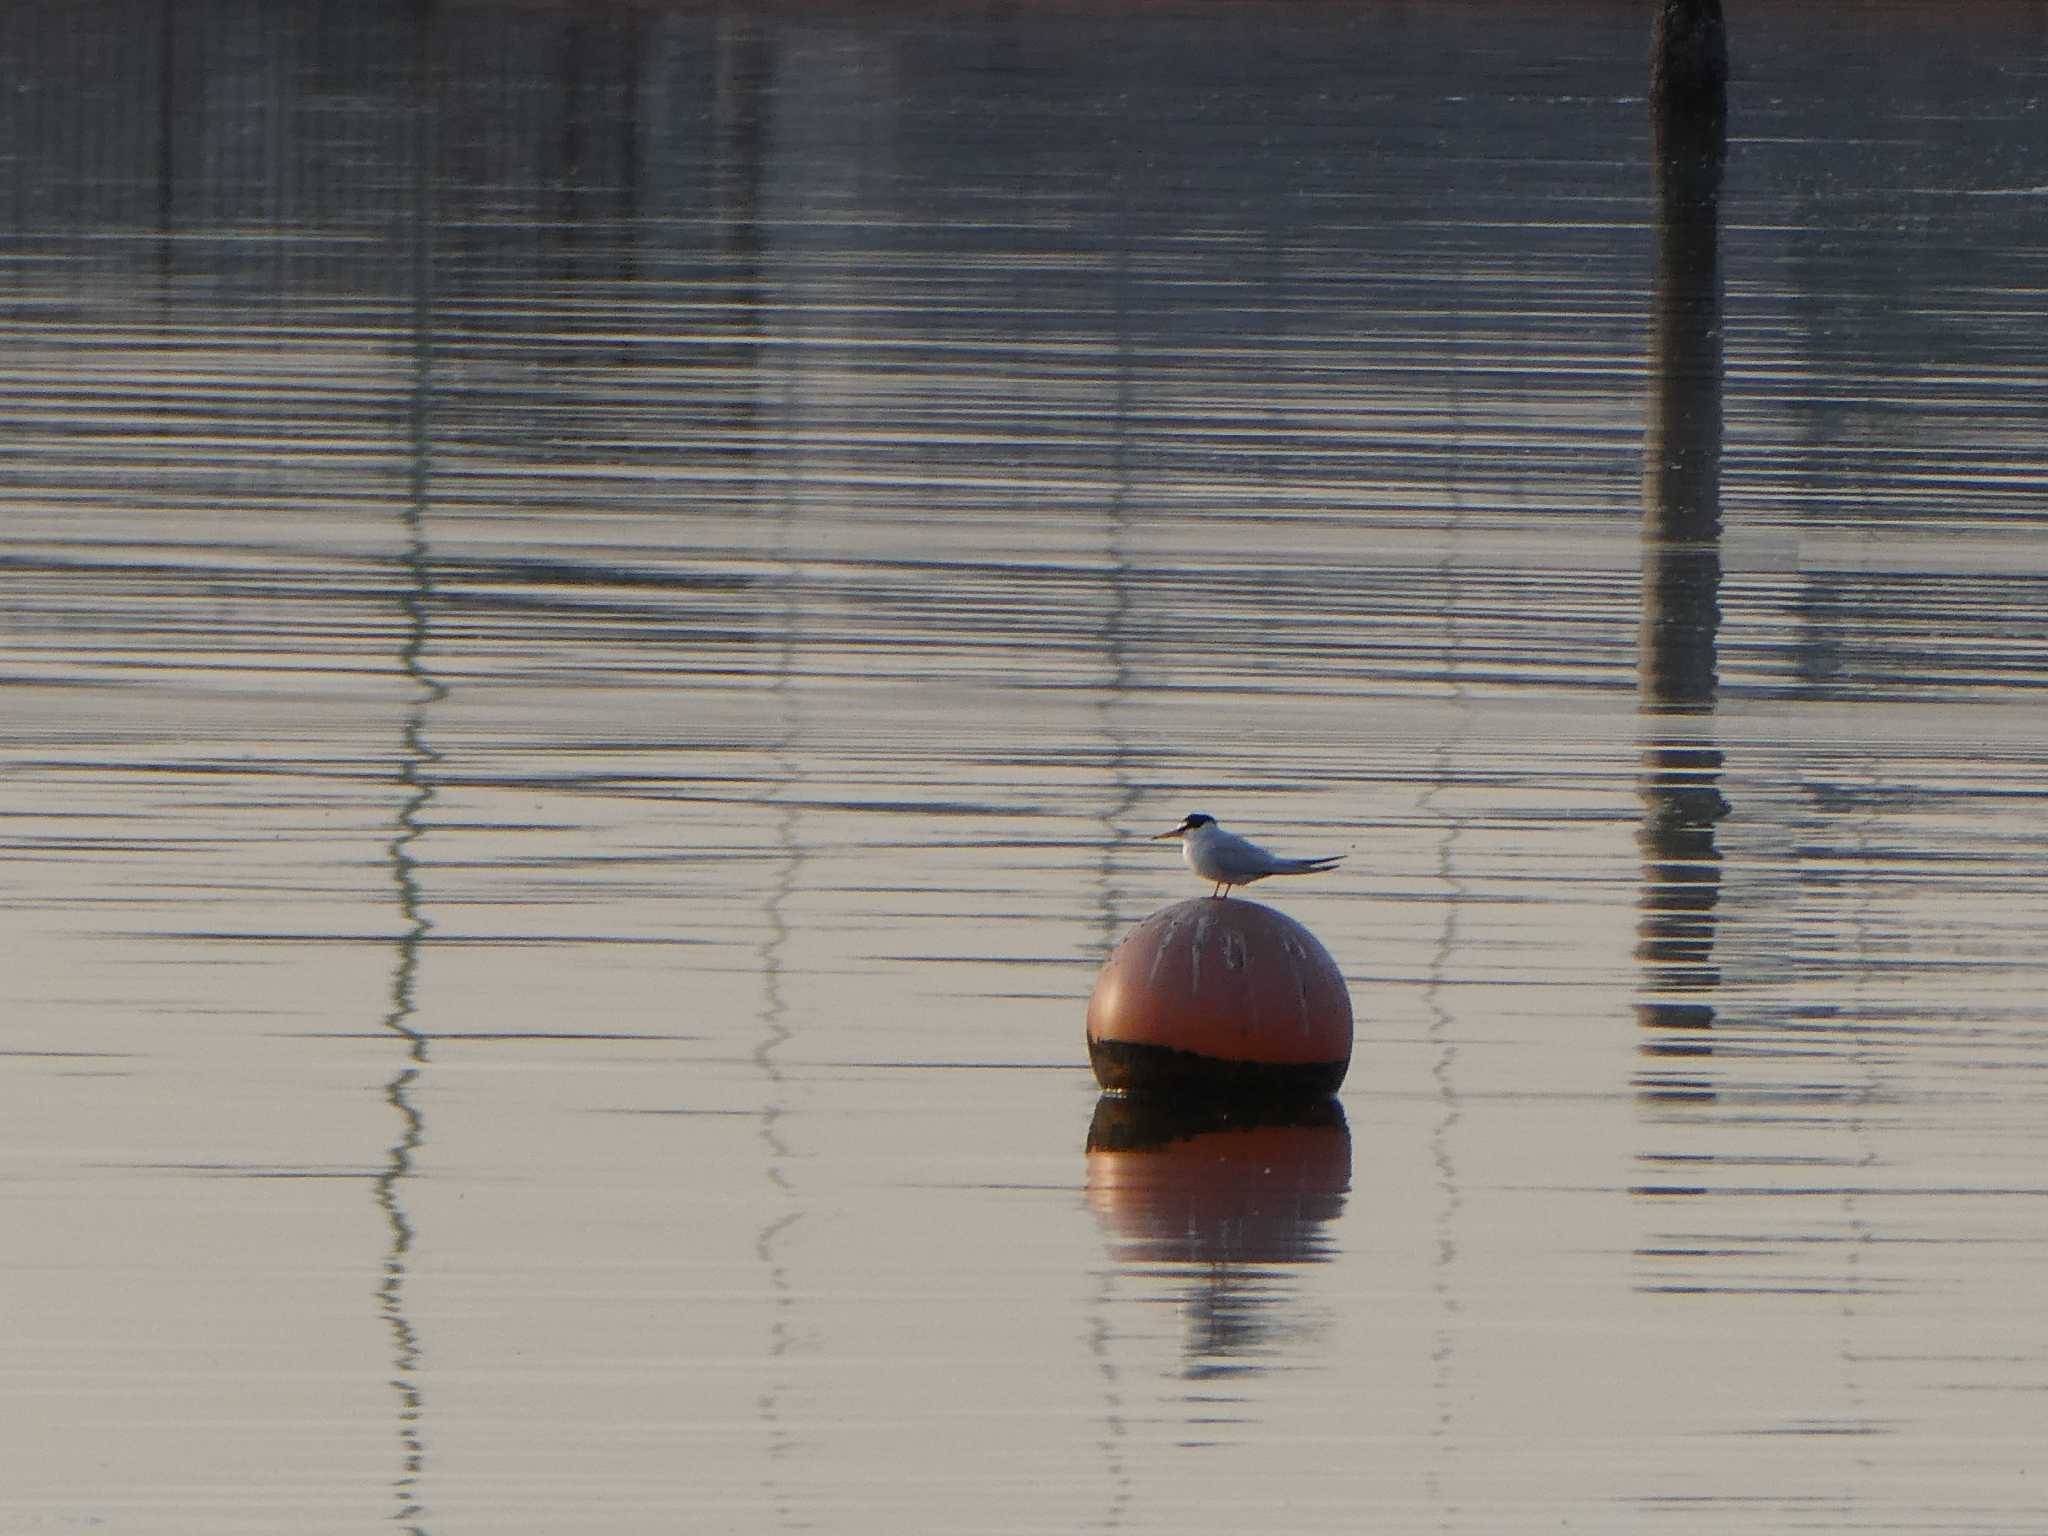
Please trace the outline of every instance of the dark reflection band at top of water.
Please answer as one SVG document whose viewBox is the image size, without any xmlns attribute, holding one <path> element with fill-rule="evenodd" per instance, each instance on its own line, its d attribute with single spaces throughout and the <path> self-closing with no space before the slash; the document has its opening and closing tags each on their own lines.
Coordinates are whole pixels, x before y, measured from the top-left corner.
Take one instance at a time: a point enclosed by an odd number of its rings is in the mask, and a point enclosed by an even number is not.
<svg viewBox="0 0 2048 1536">
<path fill-rule="evenodd" d="M 1018 46 L 1055 50 L 1059 102 L 1032 99 L 1048 70 L 992 74 L 965 36 L 875 20 L 837 52 L 833 25 L 766 15 L 727 47 L 715 19 L 684 11 L 591 16 L 281 7 L 271 27 L 246 34 L 230 10 L 194 5 L 168 40 L 110 3 L 8 35 L 34 87 L 11 105 L 22 221 L 1 256 L 26 341 L 2 386 L 27 428 L 8 486 L 51 510 L 79 500 L 245 512 L 344 507 L 384 464 L 357 441 L 388 413 L 391 324 L 432 342 L 437 506 L 464 516 L 754 513 L 799 475 L 808 504 L 909 527 L 1003 515 L 1015 532 L 1116 497 L 1132 531 L 1176 519 L 1218 530 L 1208 548 L 1148 559 L 1131 538 L 1115 572 L 1027 562 L 857 560 L 797 574 L 864 675 L 918 675 L 942 635 L 963 682 L 1027 649 L 1057 687 L 1098 662 L 1088 631 L 1105 603 L 1126 606 L 1123 675 L 1141 686 L 1201 687 L 1243 670 L 1207 637 L 1257 624 L 1272 677 L 1427 679 L 1433 662 L 1376 618 L 1416 604 L 1412 571 L 1336 560 L 1305 571 L 1247 561 L 1264 518 L 1433 532 L 1453 515 L 1524 527 L 1535 513 L 1618 513 L 1641 318 L 1629 306 L 1640 198 L 1628 157 L 1568 137 L 1621 140 L 1638 107 L 1626 93 L 1568 119 L 1513 94 L 1459 113 L 1441 188 L 1407 185 L 1398 151 L 1330 163 L 1305 151 L 1319 133 L 1398 149 L 1410 102 L 1377 18 L 1281 7 L 1272 45 L 1298 65 L 1326 56 L 1372 70 L 1373 89 L 1260 125 L 1100 73 L 1019 22 Z M 1852 333 L 1886 398 L 1848 403 L 1802 384 L 1830 376 L 1842 322 L 1824 285 L 1857 233 L 1800 185 L 1768 182 L 1752 197 L 1806 213 L 1742 229 L 1749 294 L 1742 422 L 1750 514 L 1822 523 L 1871 506 L 1934 526 L 2027 515 L 2036 456 L 2021 434 L 2036 360 L 2010 341 L 2030 204 L 1958 214 L 1972 268 L 1939 305 L 1906 306 L 1899 329 L 1935 325 L 1979 362 L 1934 376 L 1891 365 L 1889 334 Z M 1658 538 L 1642 640 L 1669 699 L 1703 694 L 1700 593 L 1738 599 L 1759 616 L 1719 648 L 1720 684 L 1793 693 L 2038 688 L 2048 676 L 2021 572 L 1845 571 L 1804 564 L 1789 598 L 1770 572 L 1729 580 L 1704 540 Z M 617 675 L 651 625 L 670 665 L 758 678 L 761 578 L 738 545 L 685 572 L 611 560 L 449 554 L 437 565 L 444 634 L 497 669 Z M 1507 556 L 1466 594 L 1474 683 L 1625 687 L 1614 572 L 1533 569 Z M 1714 479 L 1720 422 L 1662 409 L 1653 463 Z M 427 205 L 432 322 L 421 332 L 409 297 L 422 246 L 389 239 L 397 188 Z M 119 46 L 76 98 L 55 93 L 81 16 L 98 19 Z M 1162 166 L 1240 200 L 1193 222 L 1147 201 Z M 833 110 L 889 124 L 891 156 L 871 175 L 831 127 Z M 183 67 L 240 49 L 237 94 L 183 98 Z M 63 126 L 110 79 L 154 111 L 108 114 L 96 137 Z M 144 238 L 167 253 L 155 287 L 79 306 L 101 279 L 125 283 Z M 158 623 L 137 668 L 172 664 L 190 639 L 152 588 Z M 1653 221 L 1660 271 L 1682 266 L 1689 193 Z M 333 576 L 250 572 L 244 591 L 326 598 Z M 1638 35 L 1632 9 L 1588 6 L 1587 51 Z M 1936 442 L 1896 436 L 1886 414 L 1913 408 L 1962 418 Z M 256 551 L 223 544 L 185 557 L 192 577 L 218 583 Z M 1479 6 L 1431 26 L 1541 30 L 1541 17 Z M 1691 373 L 1661 299 L 1650 338 L 1666 381 Z M 1530 635 L 1533 605 L 1595 613 L 1595 628 Z M 1015 113 L 962 124 L 962 77 Z M 1268 204 L 1246 204 L 1275 158 L 1305 169 Z M 101 559 L 73 569 L 113 592 L 151 578 Z M 1446 394 L 1463 414 L 1454 474 L 1445 474 Z M 1488 146 L 1521 144 L 1515 200 Z M 1205 613 L 1180 601 L 1190 568 L 1206 583 Z M 1089 134 L 1043 137 L 1069 105 Z M 382 638 L 320 629 L 327 652 Z M 499 50 L 470 50 L 485 23 L 508 27 Z M 1664 149 L 1675 179 L 1704 163 Z M 1191 143 L 1246 151 L 1206 162 Z M 897 72 L 886 100 L 864 73 Z M 1788 648 L 1782 604 L 1805 626 Z"/>
</svg>

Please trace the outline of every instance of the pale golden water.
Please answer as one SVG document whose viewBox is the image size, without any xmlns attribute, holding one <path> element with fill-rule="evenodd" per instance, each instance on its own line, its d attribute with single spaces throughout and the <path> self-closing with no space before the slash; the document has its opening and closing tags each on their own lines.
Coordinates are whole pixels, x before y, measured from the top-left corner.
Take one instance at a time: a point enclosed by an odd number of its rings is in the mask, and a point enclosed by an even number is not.
<svg viewBox="0 0 2048 1536">
<path fill-rule="evenodd" d="M 1659 213 L 1644 92 L 1647 17 L 1632 5 L 829 10 L 106 4 L 11 13 L 0 241 L 6 1022 L 1 1531 L 2038 1531 L 2048 1527 L 2048 712 L 2045 26 L 2037 7 L 1739 9 L 1720 201 Z M 1340 874 L 1256 891 L 1310 925 L 1345 966 L 1362 1026 L 1340 1116 L 1144 1145 L 1095 1101 L 1080 1026 L 1093 969 L 1126 926 L 1197 889 L 1152 833 L 1195 808 L 1292 852 L 1352 851 Z"/>
</svg>

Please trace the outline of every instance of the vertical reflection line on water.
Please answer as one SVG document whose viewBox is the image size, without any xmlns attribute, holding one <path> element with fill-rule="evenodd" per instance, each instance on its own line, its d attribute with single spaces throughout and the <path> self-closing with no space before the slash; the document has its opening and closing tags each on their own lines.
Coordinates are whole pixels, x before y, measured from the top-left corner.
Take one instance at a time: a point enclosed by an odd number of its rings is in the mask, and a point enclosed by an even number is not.
<svg viewBox="0 0 2048 1536">
<path fill-rule="evenodd" d="M 778 376 L 783 454 L 775 517 L 783 604 L 775 617 L 774 664 L 769 690 L 776 714 L 775 735 L 767 747 L 772 779 L 760 798 L 774 807 L 774 841 L 779 855 L 762 909 L 761 940 L 755 951 L 763 989 L 756 1042 L 750 1057 L 765 1094 L 756 1125 L 771 1199 L 753 1248 L 766 1274 L 771 1307 L 767 1346 L 772 1368 L 754 1404 L 765 1430 L 767 1459 L 762 1487 L 783 1529 L 796 1527 L 797 1511 L 785 1470 L 798 1449 L 784 1418 L 783 1397 L 791 1389 L 786 1363 L 796 1343 L 796 1293 L 783 1243 L 803 1216 L 788 1169 L 793 1154 L 783 1134 L 787 1077 L 778 1057 L 794 1036 L 784 986 L 784 957 L 791 935 L 787 912 L 806 860 L 799 837 L 800 811 L 789 793 L 803 781 L 799 745 L 802 723 L 794 689 L 802 579 L 797 527 L 801 505 L 794 349 L 778 349 L 783 355 Z M 714 212 L 731 278 L 724 286 L 740 365 L 760 368 L 765 349 L 761 199 L 774 49 L 759 23 L 748 17 L 721 16 L 715 26 L 712 119 Z M 732 439 L 742 445 L 759 442 L 763 426 L 753 420 L 738 423 Z M 740 410 L 751 413 L 751 395 L 742 393 Z"/>
<path fill-rule="evenodd" d="M 1123 1529 L 1134 1497 L 1128 1454 L 1129 1426 L 1120 1369 L 1112 1346 L 1115 1335 L 1109 1319 L 1115 1299 L 1116 1265 L 1113 1258 L 1102 1266 L 1090 1310 L 1086 1343 L 1102 1382 L 1104 1409 L 1102 1433 L 1098 1446 L 1110 1487 L 1109 1502 L 1102 1519 L 1102 1529 Z"/>
<path fill-rule="evenodd" d="M 383 1020 L 384 1028 L 404 1041 L 403 1064 L 385 1085 L 384 1098 L 399 1118 L 400 1132 L 373 1184 L 374 1196 L 391 1236 L 378 1291 L 379 1307 L 393 1339 L 393 1388 L 397 1394 L 401 1473 L 393 1486 L 399 1505 L 392 1518 L 413 1523 L 425 1510 L 418 1490 L 425 1463 L 419 1336 L 405 1305 L 416 1230 L 401 1200 L 401 1185 L 414 1174 L 416 1155 L 426 1140 L 425 1118 L 414 1097 L 428 1060 L 427 1039 L 414 1022 L 420 947 L 434 926 L 425 909 L 413 845 L 425 832 L 424 813 L 436 794 L 427 769 L 440 758 L 424 739 L 425 706 L 446 691 L 426 673 L 419 649 L 424 637 L 423 591 L 416 591 L 405 600 L 412 626 L 399 664 L 425 690 L 408 706 L 398 778 L 403 795 L 397 814 L 397 829 L 386 849 L 404 928 L 397 939 L 390 1008 Z M 423 585 L 425 554 L 417 550 Z"/>
<path fill-rule="evenodd" d="M 1109 604 L 1102 631 L 1107 669 L 1100 710 L 1111 784 L 1102 818 L 1104 837 L 1099 869 L 1099 951 L 1106 957 L 1116 943 L 1121 903 L 1113 879 L 1122 829 L 1141 796 L 1130 770 L 1130 745 L 1119 719 L 1119 707 L 1130 689 L 1131 562 L 1129 552 L 1131 445 L 1135 387 L 1131 279 L 1131 232 L 1128 200 L 1116 210 L 1122 227 L 1111 241 L 1113 254 L 1109 274 L 1112 323 L 1115 329 L 1115 373 L 1110 415 L 1110 487 L 1105 506 Z M 1129 1427 L 1109 1312 L 1115 1298 L 1116 1264 L 1105 1263 L 1090 1311 L 1086 1342 L 1103 1386 L 1103 1421 L 1097 1445 L 1109 1491 L 1102 1527 L 1121 1530 L 1135 1498 L 1128 1455 Z"/>
<path fill-rule="evenodd" d="M 1100 952 L 1105 955 L 1114 947 L 1121 915 L 1115 877 L 1124 827 L 1142 795 L 1130 771 L 1131 747 L 1118 712 L 1130 690 L 1131 564 L 1129 550 L 1130 446 L 1134 393 L 1134 363 L 1131 329 L 1129 241 L 1118 239 L 1110 277 L 1115 335 L 1115 372 L 1110 414 L 1110 484 L 1105 506 L 1105 549 L 1108 608 L 1103 621 L 1102 638 L 1106 674 L 1098 707 L 1111 786 L 1100 820 L 1104 829 L 1098 866 Z"/>
<path fill-rule="evenodd" d="M 781 795 L 801 779 L 794 747 L 796 727 L 787 698 L 787 678 L 794 659 L 785 643 L 774 690 L 783 713 L 784 733 L 770 751 L 781 784 L 763 796 L 775 804 L 775 841 L 779 856 L 762 910 L 762 939 L 755 952 L 764 996 L 757 1018 L 760 1033 L 750 1057 L 763 1082 L 766 1098 L 757 1121 L 767 1183 L 772 1195 L 769 1212 L 755 1239 L 755 1257 L 766 1271 L 771 1303 L 767 1350 L 771 1361 L 786 1361 L 796 1341 L 795 1292 L 788 1261 L 781 1252 L 783 1240 L 802 1217 L 788 1171 L 792 1151 L 781 1130 L 789 1110 L 785 1101 L 787 1077 L 777 1057 L 793 1037 L 783 983 L 784 954 L 791 934 L 786 912 L 805 860 L 798 837 L 799 810 Z M 784 1420 L 781 1400 L 790 1387 L 786 1372 L 770 1373 L 755 1405 L 765 1424 L 770 1471 L 767 1490 L 784 1528 L 796 1520 L 793 1502 L 776 1469 L 793 1457 L 797 1445 Z"/>
<path fill-rule="evenodd" d="M 644 216 L 641 62 L 647 55 L 646 20 L 635 7 L 617 7 L 594 17 L 579 9 L 566 10 L 556 40 L 554 64 L 561 104 L 559 136 L 555 149 L 561 170 L 544 192 L 548 215 L 543 246 L 557 277 L 568 282 L 599 274 L 628 283 L 638 276 L 639 243 L 621 234 Z M 622 98 L 614 108 L 605 98 L 606 85 L 616 80 Z M 605 142 L 598 136 L 602 125 L 616 126 L 617 141 Z"/>
<path fill-rule="evenodd" d="M 1142 796 L 1130 770 L 1130 743 L 1117 714 L 1130 689 L 1130 429 L 1135 398 L 1135 358 L 1130 336 L 1130 212 L 1125 200 L 1115 211 L 1121 226 L 1110 240 L 1110 324 L 1116 328 L 1116 373 L 1110 399 L 1110 493 L 1104 504 L 1104 542 L 1110 602 L 1101 627 L 1105 669 L 1100 706 L 1110 786 L 1102 812 L 1102 850 L 1096 875 L 1098 951 L 1105 956 L 1114 948 L 1123 910 L 1115 874 L 1124 824 Z M 1087 1350 L 1102 1381 L 1102 1433 L 1095 1444 L 1108 1485 L 1108 1507 L 1101 1512 L 1103 1530 L 1123 1530 L 1135 1492 L 1130 1484 L 1130 1433 L 1109 1310 L 1116 1305 L 1116 1265 L 1113 1254 L 1103 1267 L 1087 1315 Z"/>
<path fill-rule="evenodd" d="M 1448 452 L 1441 455 L 1449 515 L 1434 589 L 1441 595 L 1442 675 L 1447 681 L 1453 724 L 1439 735 L 1428 786 L 1416 806 L 1442 828 L 1436 842 L 1437 876 L 1450 897 L 1440 904 L 1441 922 L 1423 990 L 1432 1056 L 1429 1070 L 1438 1112 L 1429 1136 L 1429 1153 L 1438 1193 L 1435 1241 L 1430 1262 L 1430 1289 L 1439 1313 L 1429 1341 L 1436 1414 L 1429 1430 L 1433 1454 L 1423 1481 L 1442 1530 L 1458 1526 L 1458 1506 L 1448 1493 L 1458 1482 L 1447 1467 L 1455 1444 L 1457 1339 L 1463 1306 L 1456 1287 L 1459 1262 L 1458 1221 L 1465 1202 L 1454 1145 L 1463 1113 L 1457 1071 L 1459 1054 L 1446 990 L 1461 938 L 1460 930 L 1468 886 L 1457 871 L 1457 847 L 1463 827 L 1458 814 L 1443 810 L 1438 799 L 1454 782 L 1456 750 L 1467 736 L 1472 712 L 1468 686 L 1461 676 L 1459 558 L 1467 507 L 1457 478 L 1465 438 L 1461 307 L 1448 316 L 1447 348 L 1453 360 L 1446 382 Z"/>
<path fill-rule="evenodd" d="M 1848 1423 L 1833 1427 L 1857 1432 L 1859 1443 L 1852 1456 L 1858 1471 L 1867 1478 L 1876 1472 L 1876 1458 L 1868 1447 L 1869 1433 L 1877 1428 L 1869 1411 L 1864 1361 L 1854 1343 L 1861 1323 L 1858 1306 L 1866 1284 L 1865 1263 L 1874 1240 L 1872 1224 L 1862 1209 L 1861 1196 L 1854 1179 L 1843 1179 L 1844 1272 L 1839 1291 L 1839 1311 L 1842 1333 L 1837 1350 Z M 1849 1018 L 1851 1058 L 1861 1079 L 1851 1097 L 1846 1126 L 1857 1149 L 1854 1167 L 1858 1176 L 1867 1179 L 1879 1161 L 1864 1113 L 1877 1094 L 1877 1066 L 1865 1041 L 1863 997 L 1873 968 L 1866 962 L 1872 949 L 1869 904 L 1873 887 L 1868 880 L 1854 882 L 1863 899 L 1851 914 L 1850 925 L 1856 952 L 1848 969 L 1853 997 Z M 1859 865 L 1867 869 L 1875 858 L 1867 824 L 1859 820 L 1855 834 Z M 1853 1490 L 1844 1493 L 1842 1516 L 1852 1515 L 1858 1497 Z M 1876 788 L 1874 772 L 1865 776 L 1871 790 Z"/>
<path fill-rule="evenodd" d="M 415 845 L 427 830 L 426 813 L 436 795 L 431 768 L 442 759 L 426 737 L 428 708 L 449 693 L 427 664 L 433 577 L 426 519 L 431 489 L 434 292 L 432 266 L 432 71 L 429 33 L 422 31 L 413 90 L 412 186 L 406 242 L 412 303 L 409 337 L 413 375 L 407 422 L 409 444 L 407 493 L 399 507 L 403 528 L 399 598 L 403 618 L 397 664 L 412 690 L 402 727 L 396 779 L 401 795 L 387 855 L 401 922 L 384 1029 L 404 1043 L 401 1064 L 385 1086 L 384 1097 L 399 1119 L 399 1134 L 373 1184 L 373 1196 L 390 1234 L 377 1296 L 379 1309 L 391 1335 L 400 1463 L 391 1518 L 413 1533 L 424 1533 L 422 1482 L 426 1460 L 420 1336 L 406 1305 L 417 1230 L 402 1200 L 402 1185 L 415 1174 L 417 1154 L 426 1141 L 426 1121 L 416 1097 L 428 1059 L 428 1039 L 415 1022 L 420 955 L 433 924 L 426 910 Z"/>
<path fill-rule="evenodd" d="M 1645 721 L 1637 792 L 1645 810 L 1638 836 L 1643 861 L 1636 954 L 1642 970 L 1638 1023 L 1652 1033 L 1639 1047 L 1652 1060 L 1704 1056 L 1719 973 L 1713 962 L 1721 876 L 1715 827 L 1730 811 L 1719 785 L 1724 760 L 1713 738 L 1722 573 L 1720 483 L 1724 410 L 1719 204 L 1726 150 L 1726 45 L 1720 0 L 1662 0 L 1652 37 L 1650 101 L 1655 237 L 1645 423 L 1641 603 L 1638 658 L 1639 710 Z M 1675 1075 L 1659 1065 L 1639 1072 L 1637 1088 L 1651 1098 L 1696 1098 L 1712 1090 L 1697 1074 Z"/>
<path fill-rule="evenodd" d="M 176 202 L 174 194 L 177 138 L 176 132 L 178 7 L 186 0 L 159 0 L 157 50 L 158 54 L 156 175 L 157 219 L 157 262 L 160 281 L 169 282 L 174 275 Z"/>
<path fill-rule="evenodd" d="M 1839 1185 L 1839 1228 L 1832 1233 L 1819 1223 L 1800 1235 L 1802 1249 L 1817 1254 L 1840 1250 L 1840 1273 L 1825 1280 L 1809 1275 L 1807 1284 L 1834 1294 L 1839 1334 L 1834 1343 L 1843 1410 L 1831 1418 L 1810 1412 L 1790 1419 L 1788 1430 L 1849 1435 L 1858 1442 L 1850 1456 L 1861 1479 L 1876 1475 L 1880 1464 L 1870 1444 L 1886 1427 L 1871 1414 L 1868 1375 L 1875 1358 L 1859 1352 L 1855 1341 L 1862 1328 L 1861 1298 L 1877 1287 L 1866 1271 L 1877 1239 L 1863 1184 L 1881 1162 L 1866 1112 L 1880 1094 L 1880 1059 L 1866 1030 L 1869 984 L 1885 954 L 1873 912 L 1877 888 L 1868 880 L 1841 876 L 1843 868 L 1867 870 L 1881 862 L 1879 778 L 1863 758 L 1824 756 L 1801 772 L 1819 824 L 1798 826 L 1795 842 L 1820 851 L 1818 866 L 1799 870 L 1797 900 L 1808 921 L 1821 923 L 1824 932 L 1847 930 L 1846 954 L 1831 956 L 1831 971 L 1846 994 L 1832 1011 L 1833 1037 L 1812 1060 L 1839 1067 L 1842 1081 L 1810 1080 L 1804 1091 L 1841 1109 L 1840 1128 L 1855 1150 Z M 1864 1481 L 1854 1480 L 1833 1503 L 1845 1521 L 1855 1515 Z M 1854 784 L 1833 764 L 1865 765 Z M 1827 825 L 1838 816 L 1846 826 Z"/>
</svg>

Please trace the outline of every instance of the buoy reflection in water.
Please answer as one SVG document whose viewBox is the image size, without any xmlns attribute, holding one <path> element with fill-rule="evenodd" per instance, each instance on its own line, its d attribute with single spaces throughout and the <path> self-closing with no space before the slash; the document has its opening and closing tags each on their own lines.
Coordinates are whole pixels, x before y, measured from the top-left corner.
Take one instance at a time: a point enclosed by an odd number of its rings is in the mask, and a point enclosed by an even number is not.
<svg viewBox="0 0 2048 1536">
<path fill-rule="evenodd" d="M 1268 1267 L 1326 1262 L 1332 1253 L 1329 1226 L 1342 1214 L 1351 1182 L 1351 1141 L 1343 1110 L 1335 1098 L 1241 1112 L 1210 1105 L 1174 1105 L 1153 1096 L 1101 1097 L 1087 1139 L 1086 1193 L 1119 1270 L 1189 1265 L 1200 1277 L 1186 1295 L 1190 1353 L 1197 1361 L 1246 1353 L 1277 1330 L 1293 1331 L 1299 1323 L 1282 1307 L 1290 1293 L 1269 1283 Z"/>
</svg>

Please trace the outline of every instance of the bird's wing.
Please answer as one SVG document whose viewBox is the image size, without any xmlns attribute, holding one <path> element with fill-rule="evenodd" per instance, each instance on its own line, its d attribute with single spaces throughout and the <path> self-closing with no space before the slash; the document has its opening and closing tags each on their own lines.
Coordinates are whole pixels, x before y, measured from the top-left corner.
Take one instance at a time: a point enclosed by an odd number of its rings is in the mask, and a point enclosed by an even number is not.
<svg viewBox="0 0 2048 1536">
<path fill-rule="evenodd" d="M 1300 874 L 1326 872 L 1342 861 L 1343 855 L 1293 859 L 1277 859 L 1273 861 L 1275 873 Z"/>
<path fill-rule="evenodd" d="M 1233 876 L 1258 876 L 1270 872 L 1284 862 L 1257 845 L 1237 835 L 1225 833 L 1212 838 L 1208 849 L 1212 862 Z"/>
</svg>

